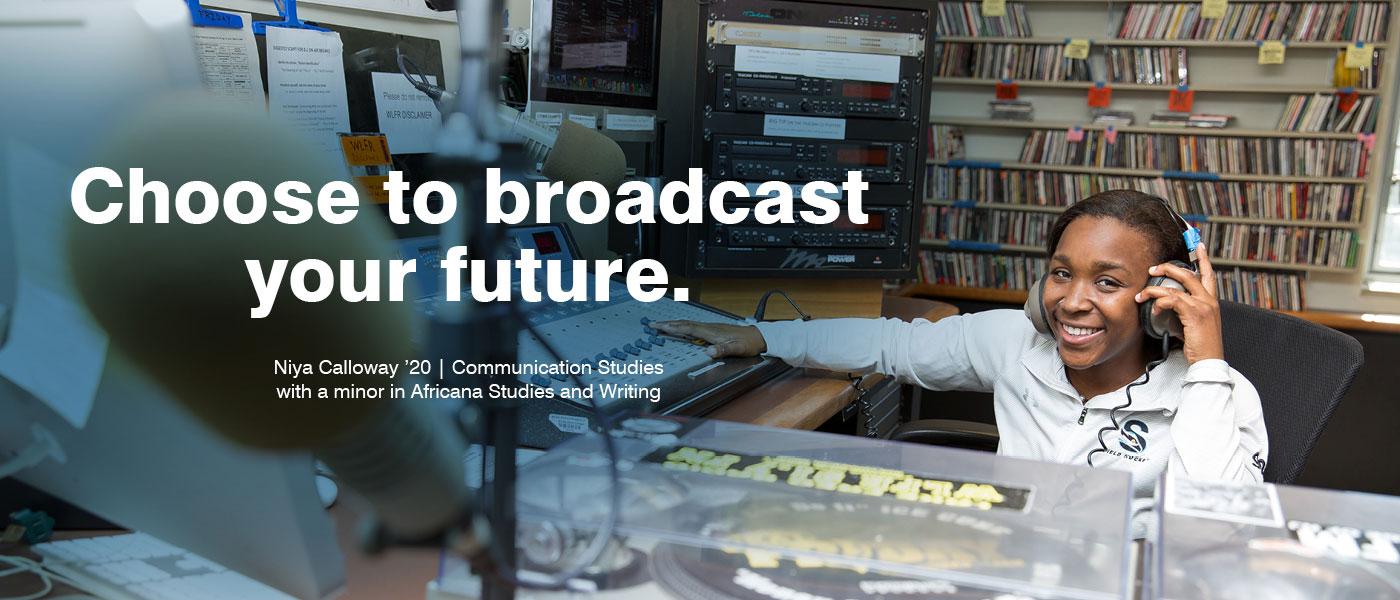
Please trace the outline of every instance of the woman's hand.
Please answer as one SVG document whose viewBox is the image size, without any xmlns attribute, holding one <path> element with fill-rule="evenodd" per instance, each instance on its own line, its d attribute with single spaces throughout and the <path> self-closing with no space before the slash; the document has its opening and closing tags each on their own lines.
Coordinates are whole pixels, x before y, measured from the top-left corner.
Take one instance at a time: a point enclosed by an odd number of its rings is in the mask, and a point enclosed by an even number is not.
<svg viewBox="0 0 1400 600">
<path fill-rule="evenodd" d="M 728 357 L 748 357 L 755 356 L 766 350 L 766 342 L 757 328 L 753 326 L 740 326 L 717 323 L 703 323 L 692 321 L 654 321 L 649 326 L 663 333 L 674 336 L 696 338 L 711 344 L 705 349 L 708 355 L 715 358 Z"/>
<path fill-rule="evenodd" d="M 1201 243 L 1195 251 L 1200 271 L 1199 276 L 1187 269 L 1166 263 L 1149 268 L 1149 274 L 1154 277 L 1164 275 L 1179 282 L 1185 287 L 1185 291 L 1157 286 L 1149 286 L 1137 294 L 1136 299 L 1139 303 L 1157 299 L 1152 308 L 1154 316 L 1168 309 L 1176 313 L 1183 327 L 1184 353 L 1189 364 L 1208 359 L 1224 359 L 1223 340 L 1215 274 L 1205 251 L 1205 246 Z"/>
</svg>

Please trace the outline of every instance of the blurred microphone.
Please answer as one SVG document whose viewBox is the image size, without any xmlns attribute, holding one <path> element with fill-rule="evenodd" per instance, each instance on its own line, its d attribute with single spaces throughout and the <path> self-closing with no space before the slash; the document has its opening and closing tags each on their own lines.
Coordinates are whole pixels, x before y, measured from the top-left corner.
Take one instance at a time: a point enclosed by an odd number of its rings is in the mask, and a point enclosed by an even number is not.
<svg viewBox="0 0 1400 600">
<path fill-rule="evenodd" d="M 459 522 L 466 508 L 462 436 L 424 400 L 389 399 L 388 387 L 405 383 L 407 359 L 416 358 L 412 344 L 413 315 L 409 303 L 384 301 L 350 302 L 341 298 L 342 289 L 391 288 L 387 265 L 394 255 L 387 225 L 367 204 L 351 224 L 331 225 L 317 217 L 297 226 L 280 223 L 270 214 L 252 224 L 233 224 L 222 211 L 208 224 L 152 223 L 152 194 L 142 196 L 147 224 L 131 224 L 125 211 L 115 222 L 96 226 L 72 219 L 68 257 L 77 290 L 97 322 L 108 332 L 112 344 L 208 426 L 236 442 L 259 449 L 309 451 L 332 468 L 344 484 L 368 499 L 385 529 L 402 538 L 423 540 Z M 201 95 L 184 94 L 155 101 L 119 126 L 94 165 L 112 168 L 123 177 L 124 188 L 111 188 L 100 182 L 88 187 L 88 205 L 100 209 L 111 203 L 128 204 L 128 168 L 144 168 L 144 181 L 167 184 L 171 205 L 183 183 L 203 180 L 221 193 L 236 181 L 252 181 L 268 193 L 268 212 L 277 207 L 271 191 L 284 180 L 305 182 L 313 192 L 299 195 L 314 203 L 322 184 L 345 178 L 344 166 L 297 134 L 273 125 L 266 116 Z M 249 310 L 258 304 L 245 259 L 259 261 L 267 274 L 277 258 L 289 260 L 270 316 L 251 320 Z M 324 302 L 302 302 L 291 294 L 297 262 L 320 258 L 334 271 L 334 282 L 310 274 L 304 287 L 331 290 Z M 299 384 L 328 389 L 383 389 L 384 395 L 279 398 L 277 390 Z M 397 376 L 350 372 L 321 373 L 324 360 L 328 366 L 388 365 L 397 367 Z M 218 200 L 194 193 L 191 210 L 220 205 Z M 247 193 L 237 196 L 240 211 L 253 204 Z M 289 370 L 311 370 L 294 378 Z"/>
<path fill-rule="evenodd" d="M 530 162 L 540 164 L 540 174 L 549 179 L 571 185 L 583 181 L 595 181 L 614 191 L 626 178 L 626 158 L 617 142 L 593 129 L 565 120 L 558 129 L 533 120 L 522 112 L 498 103 L 499 124 L 503 141 L 522 140 Z M 398 59 L 400 70 L 413 86 L 433 100 L 443 118 L 450 114 L 455 100 L 455 94 L 431 83 L 419 73 L 409 60 L 400 53 Z"/>
<path fill-rule="evenodd" d="M 612 139 L 594 130 L 568 120 L 564 121 L 558 129 L 541 124 L 509 106 L 497 105 L 503 134 L 507 140 L 517 137 L 524 141 L 526 152 L 532 162 L 541 163 L 540 173 L 549 179 L 571 185 L 580 181 L 594 181 L 613 191 L 626 178 L 626 160 L 620 146 Z"/>
</svg>

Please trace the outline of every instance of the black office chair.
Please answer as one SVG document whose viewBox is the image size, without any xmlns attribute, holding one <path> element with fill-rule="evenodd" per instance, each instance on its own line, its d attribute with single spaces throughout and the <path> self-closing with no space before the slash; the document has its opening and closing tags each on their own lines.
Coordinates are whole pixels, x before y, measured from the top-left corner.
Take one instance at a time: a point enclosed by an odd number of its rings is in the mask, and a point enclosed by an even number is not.
<svg viewBox="0 0 1400 600">
<path fill-rule="evenodd" d="M 1354 338 L 1330 328 L 1284 314 L 1233 302 L 1221 301 L 1223 335 L 1227 362 L 1254 385 L 1260 397 L 1269 439 L 1269 459 L 1265 473 L 1265 481 L 1288 484 L 1295 480 L 1338 404 L 1351 385 L 1364 360 L 1363 348 Z M 995 451 L 999 438 L 995 426 L 982 423 L 950 420 L 920 420 L 900 425 L 891 436 L 893 440 Z"/>
</svg>

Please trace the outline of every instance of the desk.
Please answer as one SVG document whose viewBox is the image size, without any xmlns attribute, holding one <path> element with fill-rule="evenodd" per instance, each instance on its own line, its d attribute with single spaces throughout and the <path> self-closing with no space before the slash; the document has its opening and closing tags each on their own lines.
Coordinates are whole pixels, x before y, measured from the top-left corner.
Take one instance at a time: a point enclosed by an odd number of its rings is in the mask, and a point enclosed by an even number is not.
<svg viewBox="0 0 1400 600">
<path fill-rule="evenodd" d="M 336 600 L 415 600 L 424 597 L 426 584 L 437 576 L 439 551 L 427 548 L 396 548 L 376 556 L 366 556 L 356 546 L 358 520 L 368 509 L 361 499 L 347 494 L 329 512 L 334 522 L 340 548 L 345 556 L 347 590 Z M 775 427 L 814 429 L 836 414 L 855 398 L 847 374 L 807 369 L 790 371 L 740 396 L 708 417 Z M 957 308 L 949 304 L 926 299 L 886 296 L 882 308 L 883 316 L 908 320 L 923 318 L 933 321 L 957 314 Z M 0 580 L 0 597 L 25 594 L 39 589 L 36 578 L 17 575 Z M 67 539 L 97 535 L 109 532 L 63 532 L 57 537 Z M 50 598 L 79 592 L 65 585 L 56 584 Z M 12 547 L 5 547 L 1 552 L 13 552 Z M 35 557 L 26 550 L 17 553 Z"/>
<path fill-rule="evenodd" d="M 782 428 L 815 429 L 853 401 L 856 396 L 847 374 L 811 369 L 793 370 L 763 384 L 731 401 L 707 416 L 716 419 Z M 909 321 L 919 318 L 935 321 L 959 313 L 955 306 L 942 302 L 918 298 L 886 295 L 883 300 L 882 316 Z M 866 383 L 866 388 L 875 385 L 883 376 L 874 374 Z"/>
</svg>

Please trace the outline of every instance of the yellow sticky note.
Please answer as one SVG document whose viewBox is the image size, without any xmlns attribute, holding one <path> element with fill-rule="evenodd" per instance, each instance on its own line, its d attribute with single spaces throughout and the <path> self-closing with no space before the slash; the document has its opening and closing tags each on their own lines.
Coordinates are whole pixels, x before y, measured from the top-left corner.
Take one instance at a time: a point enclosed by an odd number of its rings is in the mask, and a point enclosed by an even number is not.
<svg viewBox="0 0 1400 600">
<path fill-rule="evenodd" d="M 1265 41 L 1259 46 L 1258 59 L 1258 64 L 1263 65 L 1271 65 L 1284 64 L 1285 58 L 1286 47 L 1282 41 Z"/>
<path fill-rule="evenodd" d="M 1343 65 L 1347 68 L 1370 68 L 1372 65 L 1372 58 L 1373 48 L 1372 44 L 1367 43 L 1365 44 L 1352 44 L 1347 46 Z"/>
<path fill-rule="evenodd" d="M 1069 39 L 1065 45 L 1065 54 L 1066 58 L 1075 59 L 1087 59 L 1089 55 L 1090 41 L 1087 39 Z"/>
<path fill-rule="evenodd" d="M 998 17 L 1005 16 L 1006 12 L 1006 7 L 1005 0 L 982 0 L 981 10 L 983 17 Z"/>
<path fill-rule="evenodd" d="M 1201 17 L 1208 19 L 1216 19 L 1225 17 L 1228 0 L 1202 0 L 1202 8 Z"/>
</svg>

